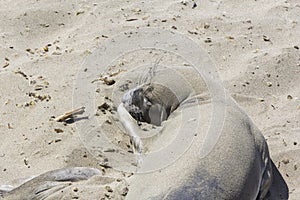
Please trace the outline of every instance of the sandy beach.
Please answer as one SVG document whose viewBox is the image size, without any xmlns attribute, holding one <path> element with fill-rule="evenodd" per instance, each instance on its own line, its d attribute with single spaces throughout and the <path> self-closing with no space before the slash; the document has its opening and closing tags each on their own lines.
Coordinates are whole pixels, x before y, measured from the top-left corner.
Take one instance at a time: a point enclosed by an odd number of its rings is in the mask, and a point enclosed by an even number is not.
<svg viewBox="0 0 300 200">
<path fill-rule="evenodd" d="M 57 0 L 31 1 L 0 1 L 0 137 L 2 141 L 0 147 L 0 184 L 17 185 L 23 180 L 50 170 L 72 166 L 89 166 L 101 169 L 97 162 L 88 152 L 78 133 L 76 122 L 68 123 L 55 122 L 54 118 L 74 108 L 73 98 L 79 71 L 84 69 L 85 60 L 94 51 L 121 32 L 146 28 L 156 28 L 177 32 L 189 38 L 209 54 L 226 89 L 250 117 L 263 134 L 268 144 L 271 158 L 289 187 L 289 199 L 294 200 L 300 199 L 300 123 L 300 14 L 300 2 L 296 0 L 284 0 L 246 1 L 239 0 L 171 1 L 120 1 L 72 1 L 62 2 Z M 118 172 L 109 169 L 105 172 L 121 176 Z"/>
</svg>

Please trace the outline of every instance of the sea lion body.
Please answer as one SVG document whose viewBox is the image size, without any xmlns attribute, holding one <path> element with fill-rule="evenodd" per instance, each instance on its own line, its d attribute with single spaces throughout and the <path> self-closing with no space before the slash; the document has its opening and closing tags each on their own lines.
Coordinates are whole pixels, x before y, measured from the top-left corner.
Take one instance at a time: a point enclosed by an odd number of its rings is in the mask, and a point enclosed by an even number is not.
<svg viewBox="0 0 300 200">
<path fill-rule="evenodd" d="M 272 180 L 272 172 L 267 145 L 257 129 L 242 112 L 233 107 L 229 107 L 226 114 L 235 116 L 225 121 L 223 131 L 216 146 L 210 154 L 204 158 L 197 158 L 198 151 L 197 142 L 201 143 L 201 138 L 196 138 L 189 150 L 173 164 L 161 170 L 145 174 L 138 174 L 132 177 L 130 183 L 131 189 L 128 195 L 128 199 L 135 199 L 140 194 L 144 195 L 142 199 L 224 199 L 262 199 L 267 192 Z M 237 124 L 232 127 L 232 123 Z M 157 198 L 154 198 L 154 193 Z"/>
<path fill-rule="evenodd" d="M 272 168 L 267 145 L 261 133 L 255 126 L 250 119 L 231 97 L 228 96 L 224 99 L 213 103 L 226 106 L 225 118 L 221 134 L 215 146 L 209 154 L 203 158 L 199 157 L 200 145 L 204 140 L 202 132 L 212 122 L 205 119 L 205 115 L 209 116 L 212 100 L 204 80 L 190 67 L 185 67 L 175 71 L 167 69 L 157 72 L 158 76 L 153 79 L 153 83 L 141 85 L 129 91 L 123 98 L 123 103 L 130 113 L 130 106 L 135 102 L 136 110 L 140 111 L 145 116 L 150 116 L 151 106 L 159 104 L 166 110 L 170 111 L 167 116 L 158 120 L 150 119 L 144 121 L 151 123 L 153 120 L 155 125 L 160 125 L 163 121 L 164 130 L 153 144 L 156 147 L 164 143 L 158 141 L 163 138 L 165 134 L 170 135 L 178 129 L 182 113 L 188 113 L 199 112 L 204 120 L 198 128 L 197 133 L 191 146 L 179 159 L 167 167 L 150 173 L 143 173 L 134 175 L 130 180 L 130 190 L 128 194 L 128 199 L 211 199 L 250 199 L 263 199 L 266 195 L 272 182 Z M 134 99 L 133 93 L 138 92 L 139 100 Z M 147 102 L 147 104 L 142 104 L 139 102 Z M 138 108 L 139 105 L 147 106 Z M 155 117 L 160 115 L 151 114 Z"/>
</svg>

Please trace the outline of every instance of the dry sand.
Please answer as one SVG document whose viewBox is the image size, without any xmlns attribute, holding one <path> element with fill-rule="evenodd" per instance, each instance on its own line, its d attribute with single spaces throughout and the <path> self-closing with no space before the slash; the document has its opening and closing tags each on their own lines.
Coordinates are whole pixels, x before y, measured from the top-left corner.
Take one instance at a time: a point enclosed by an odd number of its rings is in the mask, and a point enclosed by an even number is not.
<svg viewBox="0 0 300 200">
<path fill-rule="evenodd" d="M 96 166 L 97 164 L 86 152 L 76 131 L 76 123 L 66 125 L 48 120 L 53 116 L 57 116 L 71 109 L 74 82 L 85 58 L 105 41 L 122 31 L 145 27 L 155 27 L 177 31 L 191 38 L 208 52 L 216 64 L 219 74 L 224 82 L 225 87 L 246 111 L 264 135 L 269 146 L 271 157 L 288 185 L 290 199 L 295 200 L 300 199 L 300 172 L 300 124 L 300 48 L 300 4 L 298 0 L 284 0 L 247 1 L 237 0 L 213 1 L 160 1 L 151 2 L 129 1 L 104 1 L 94 2 L 82 1 L 64 2 L 50 1 L 1 1 L 0 6 L 0 42 L 1 46 L 0 57 L 0 137 L 2 141 L 0 148 L 0 184 L 13 184 L 17 180 L 30 177 L 51 170 L 68 166 Z"/>
</svg>

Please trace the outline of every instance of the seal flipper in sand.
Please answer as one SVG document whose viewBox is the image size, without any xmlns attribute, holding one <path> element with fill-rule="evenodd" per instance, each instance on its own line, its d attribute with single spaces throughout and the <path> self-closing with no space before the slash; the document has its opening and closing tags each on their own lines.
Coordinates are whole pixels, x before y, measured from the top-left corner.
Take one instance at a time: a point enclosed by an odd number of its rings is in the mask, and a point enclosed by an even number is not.
<svg viewBox="0 0 300 200">
<path fill-rule="evenodd" d="M 69 186 L 74 182 L 82 181 L 83 180 L 87 180 L 96 175 L 101 175 L 101 172 L 98 170 L 93 168 L 79 167 L 74 167 L 72 168 L 65 168 L 47 172 L 36 177 L 26 182 L 18 187 L 6 192 L 4 190 L 2 196 L 4 199 L 19 200 L 17 199 L 28 200 L 32 200 L 45 199 L 51 196 Z"/>
</svg>

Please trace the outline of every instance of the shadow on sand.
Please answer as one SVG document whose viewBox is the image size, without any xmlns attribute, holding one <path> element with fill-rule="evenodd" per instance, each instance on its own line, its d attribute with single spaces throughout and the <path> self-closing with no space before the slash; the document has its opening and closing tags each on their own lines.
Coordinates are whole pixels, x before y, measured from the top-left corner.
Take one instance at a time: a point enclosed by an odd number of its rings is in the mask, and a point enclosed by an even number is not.
<svg viewBox="0 0 300 200">
<path fill-rule="evenodd" d="M 272 160 L 272 164 L 273 176 L 274 174 L 272 185 L 271 185 L 269 193 L 266 199 L 267 200 L 287 200 L 289 195 L 288 192 L 289 192 L 288 187 L 285 181 L 281 175 L 277 168 L 273 162 Z"/>
</svg>

